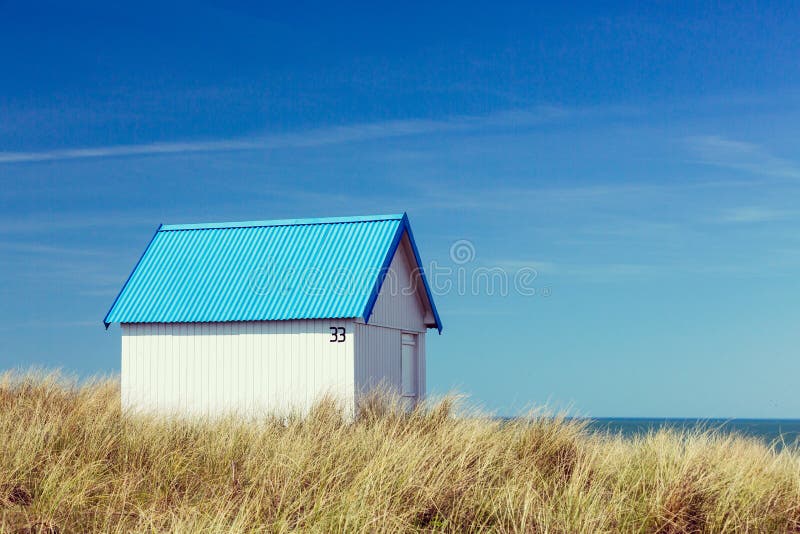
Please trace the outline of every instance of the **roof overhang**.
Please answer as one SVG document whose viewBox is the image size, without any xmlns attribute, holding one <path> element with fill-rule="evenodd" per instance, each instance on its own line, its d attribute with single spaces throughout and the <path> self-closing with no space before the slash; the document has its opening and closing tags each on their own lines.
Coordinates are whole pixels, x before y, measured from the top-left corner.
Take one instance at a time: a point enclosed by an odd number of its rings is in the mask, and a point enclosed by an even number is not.
<svg viewBox="0 0 800 534">
<path fill-rule="evenodd" d="M 417 291 L 425 312 L 425 325 L 442 332 L 442 325 L 407 216 L 404 212 L 400 215 L 388 215 L 315 219 L 295 219 L 275 221 L 249 221 L 245 222 L 172 225 L 160 225 L 149 242 L 103 320 L 106 328 L 113 322 L 199 322 L 296 319 L 334 317 L 330 315 L 292 317 L 282 313 L 267 317 L 254 313 L 240 317 L 232 317 L 228 314 L 221 317 L 210 317 L 208 313 L 199 315 L 186 312 L 177 305 L 149 314 L 118 312 L 117 308 L 129 311 L 133 303 L 139 306 L 153 305 L 156 298 L 167 298 L 163 292 L 171 288 L 165 281 L 169 278 L 158 279 L 154 290 L 143 285 L 139 278 L 150 283 L 153 279 L 154 268 L 153 261 L 173 260 L 182 251 L 183 237 L 178 240 L 176 236 L 184 233 L 188 236 L 196 231 L 230 230 L 236 232 L 243 228 L 326 225 L 337 226 L 341 223 L 356 223 L 375 224 L 375 229 L 362 235 L 363 246 L 373 248 L 370 256 L 358 256 L 363 263 L 365 257 L 369 257 L 373 269 L 380 266 L 377 275 L 371 280 L 366 280 L 361 289 L 362 300 L 352 301 L 349 309 L 328 310 L 327 313 L 339 311 L 349 317 L 360 315 L 366 323 L 370 317 L 394 256 L 400 246 L 404 246 L 408 256 L 413 256 L 415 275 L 424 291 Z M 292 238 L 306 246 L 311 232 L 307 232 L 299 237 Z M 355 250 L 344 250 L 344 257 L 356 257 Z M 197 270 L 184 270 L 179 275 L 191 277 Z M 135 275 L 141 268 L 150 273 L 135 279 Z M 127 290 L 130 285 L 134 286 L 133 297 Z M 239 268 L 234 261 L 226 268 Z M 198 306 L 203 303 L 190 302 L 188 306 Z M 220 287 L 225 290 L 231 287 L 229 283 Z M 367 267 L 360 263 L 359 268 Z M 339 239 L 344 239 L 340 233 Z"/>
<path fill-rule="evenodd" d="M 430 328 L 436 328 L 441 335 L 443 327 L 434 302 L 432 292 L 423 268 L 421 257 L 413 235 L 407 215 L 404 213 L 387 253 L 372 292 L 366 306 L 363 317 L 364 322 L 368 323 L 395 254 L 403 241 L 403 235 L 407 236 L 416 266 L 415 271 L 421 282 L 424 289 L 420 296 L 426 309 L 425 324 Z"/>
</svg>

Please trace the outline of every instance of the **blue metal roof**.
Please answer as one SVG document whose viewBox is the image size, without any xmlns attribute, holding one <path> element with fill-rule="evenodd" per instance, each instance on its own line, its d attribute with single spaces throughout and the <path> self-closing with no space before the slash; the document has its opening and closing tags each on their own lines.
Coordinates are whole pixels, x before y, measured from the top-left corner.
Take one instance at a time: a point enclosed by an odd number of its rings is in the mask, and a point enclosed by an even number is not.
<svg viewBox="0 0 800 534">
<path fill-rule="evenodd" d="M 387 270 L 404 233 L 408 234 L 436 323 L 441 333 L 441 325 L 406 214 L 372 216 L 176 225 L 160 225 L 156 232 L 104 319 L 106 327 L 113 322 L 134 323 L 212 322 L 361 317 L 368 322 Z"/>
</svg>

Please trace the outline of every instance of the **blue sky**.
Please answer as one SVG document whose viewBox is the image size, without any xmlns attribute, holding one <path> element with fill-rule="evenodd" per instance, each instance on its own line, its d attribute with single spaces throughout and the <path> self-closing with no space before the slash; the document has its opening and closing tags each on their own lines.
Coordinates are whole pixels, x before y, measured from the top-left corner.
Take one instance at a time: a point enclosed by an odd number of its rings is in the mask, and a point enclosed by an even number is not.
<svg viewBox="0 0 800 534">
<path fill-rule="evenodd" d="M 506 415 L 541 402 L 596 416 L 800 417 L 796 380 L 800 373 L 800 153 L 800 14 L 792 3 L 737 3 L 702 6 L 686 2 L 552 5 L 438 4 L 293 5 L 291 10 L 253 3 L 34 4 L 11 1 L 0 6 L 0 367 L 57 366 L 84 375 L 119 372 L 119 328 L 103 331 L 102 318 L 159 222 L 169 223 L 408 212 L 425 261 L 451 266 L 450 246 L 463 238 L 474 244 L 475 258 L 466 267 L 536 268 L 535 296 L 444 294 L 436 299 L 446 328 L 442 336 L 430 335 L 428 381 L 435 393 L 456 388 L 490 409 Z"/>
</svg>

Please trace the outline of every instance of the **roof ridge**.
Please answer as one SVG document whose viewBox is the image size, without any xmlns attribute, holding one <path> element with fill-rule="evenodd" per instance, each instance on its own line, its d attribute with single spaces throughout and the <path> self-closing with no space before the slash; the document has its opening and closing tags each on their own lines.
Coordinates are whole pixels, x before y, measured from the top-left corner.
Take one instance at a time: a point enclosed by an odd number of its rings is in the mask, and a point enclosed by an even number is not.
<svg viewBox="0 0 800 534">
<path fill-rule="evenodd" d="M 221 229 L 266 227 L 287 226 L 298 226 L 322 224 L 356 223 L 363 222 L 372 222 L 392 220 L 400 220 L 406 215 L 404 214 L 392 214 L 338 217 L 284 219 L 253 221 L 203 223 L 162 225 L 157 232 L 188 230 Z"/>
</svg>

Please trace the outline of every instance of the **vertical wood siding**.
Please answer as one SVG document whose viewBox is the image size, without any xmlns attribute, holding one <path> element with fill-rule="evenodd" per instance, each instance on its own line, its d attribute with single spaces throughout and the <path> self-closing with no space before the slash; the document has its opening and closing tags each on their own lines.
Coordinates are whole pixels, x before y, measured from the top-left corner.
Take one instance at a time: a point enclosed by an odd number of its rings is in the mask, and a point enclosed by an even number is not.
<svg viewBox="0 0 800 534">
<path fill-rule="evenodd" d="M 419 399 L 421 400 L 426 397 L 426 355 L 425 351 L 426 347 L 425 342 L 425 333 L 418 335 L 417 339 L 418 361 L 418 379 Z"/>
<path fill-rule="evenodd" d="M 376 386 L 381 385 L 399 394 L 402 383 L 401 363 L 402 357 L 402 346 L 401 337 L 403 330 L 382 327 L 359 323 L 355 323 L 355 387 L 356 399 Z M 427 389 L 426 378 L 426 366 L 425 333 L 417 334 L 418 372 L 418 396 L 420 400 L 425 398 Z"/>
<path fill-rule="evenodd" d="M 355 328 L 356 335 L 355 358 L 355 373 L 356 395 L 360 396 L 376 386 L 381 385 L 398 393 L 401 385 L 401 330 L 356 323 Z"/>
<path fill-rule="evenodd" d="M 352 412 L 354 399 L 354 326 L 351 320 L 328 319 L 258 322 L 148 324 L 122 324 L 122 405 L 127 409 L 167 414 L 178 413 L 213 416 L 233 413 L 257 416 L 267 413 L 305 412 L 321 395 L 330 394 L 343 402 Z M 346 327 L 346 340 L 341 343 L 330 343 L 330 326 Z"/>
<path fill-rule="evenodd" d="M 380 384 L 399 393 L 402 383 L 401 369 L 402 351 L 401 336 L 403 332 L 417 333 L 418 367 L 418 383 L 419 399 L 424 398 L 426 389 L 425 340 L 424 309 L 417 294 L 401 290 L 412 287 L 412 262 L 408 243 L 404 240 L 392 260 L 389 273 L 380 292 L 368 324 L 357 318 L 355 325 L 356 340 L 355 351 L 355 385 L 357 397 Z"/>
</svg>

